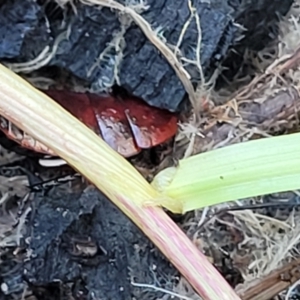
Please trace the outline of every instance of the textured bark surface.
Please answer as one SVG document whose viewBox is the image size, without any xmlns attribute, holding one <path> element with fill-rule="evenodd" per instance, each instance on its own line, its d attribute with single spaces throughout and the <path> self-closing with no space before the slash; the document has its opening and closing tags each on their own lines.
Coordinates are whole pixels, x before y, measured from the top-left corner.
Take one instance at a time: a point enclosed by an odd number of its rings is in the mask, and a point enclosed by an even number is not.
<svg viewBox="0 0 300 300">
<path fill-rule="evenodd" d="M 142 98 L 150 104 L 162 108 L 166 108 L 172 111 L 177 110 L 185 95 L 184 87 L 172 68 L 166 60 L 148 40 L 137 25 L 133 21 L 127 28 L 119 17 L 118 12 L 105 8 L 99 10 L 92 6 L 76 4 L 76 14 L 71 6 L 63 10 L 54 4 L 42 4 L 47 1 L 19 0 L 6 1 L 2 0 L 0 4 L 0 35 L 2 42 L 0 46 L 0 60 L 5 63 L 9 60 L 15 62 L 23 62 L 31 60 L 38 56 L 47 45 L 52 45 L 58 35 L 68 29 L 68 37 L 60 43 L 55 56 L 48 62 L 48 66 L 57 66 L 86 81 L 95 91 L 108 88 L 117 83 L 126 88 L 132 93 Z M 246 37 L 239 43 L 239 47 L 258 47 L 262 40 L 267 41 L 274 32 L 279 16 L 286 13 L 290 6 L 292 1 L 247 0 L 211 0 L 192 2 L 199 16 L 201 27 L 201 51 L 200 55 L 203 71 L 207 75 L 216 68 L 217 64 L 227 57 L 229 48 L 236 45 L 236 38 L 242 34 L 234 24 L 235 20 L 250 30 L 245 33 Z M 159 0 L 147 0 L 149 9 L 141 14 L 168 44 L 176 45 L 185 24 L 191 16 L 187 1 Z M 180 49 L 185 58 L 196 61 L 197 43 L 199 32 L 194 17 L 183 37 Z M 199 81 L 199 73 L 195 65 L 189 64 L 184 66 L 190 74 L 193 82 Z M 108 44 L 116 45 L 120 39 L 114 39 L 118 35 L 124 38 L 125 43 L 123 49 L 119 52 Z"/>
<path fill-rule="evenodd" d="M 33 59 L 39 55 L 47 44 L 51 44 L 59 33 L 69 28 L 70 32 L 68 40 L 62 41 L 56 55 L 48 64 L 60 67 L 89 82 L 96 89 L 109 87 L 115 83 L 115 69 L 118 54 L 113 48 L 109 50 L 102 62 L 93 69 L 94 64 L 113 39 L 114 35 L 120 31 L 122 27 L 117 13 L 105 8 L 98 10 L 92 7 L 77 4 L 77 15 L 72 11 L 71 7 L 63 13 L 59 8 L 51 7 L 42 7 L 33 1 L 14 0 L 8 4 L 4 2 L 0 8 L 0 18 L 6 25 L 4 40 L 5 47 L 0 48 L 0 57 L 3 61 L 8 58 L 21 62 Z M 118 71 L 121 85 L 125 87 L 131 92 L 143 98 L 150 104 L 172 110 L 177 109 L 186 92 L 171 66 L 159 52 L 147 39 L 140 29 L 133 22 L 125 32 L 124 37 L 126 44 Z M 195 6 L 200 17 L 202 36 L 202 45 L 201 60 L 204 71 L 211 65 L 212 60 L 223 57 L 233 40 L 234 27 L 231 18 L 234 11 L 226 2 L 219 4 L 215 1 L 210 4 L 199 1 L 195 1 Z M 183 2 L 175 2 L 171 0 L 157 1 L 152 0 L 147 3 L 150 9 L 141 15 L 155 28 L 159 30 L 170 44 L 176 45 L 184 25 L 189 18 L 190 14 L 187 1 Z M 197 45 L 198 33 L 195 18 L 184 35 L 180 49 L 187 58 L 194 60 Z M 17 33 L 15 29 L 10 30 L 17 21 L 24 26 L 22 34 Z M 187 68 L 195 80 L 199 78 L 194 65 Z M 50 26 L 46 25 L 48 19 Z"/>
<path fill-rule="evenodd" d="M 1 266 L 2 284 L 6 284 L 8 288 L 6 294 L 10 295 L 14 292 L 21 292 L 25 285 L 24 281 L 32 285 L 34 291 L 41 286 L 48 287 L 52 285 L 52 289 L 59 288 L 61 282 L 61 291 L 65 290 L 63 284 L 72 283 L 72 293 L 76 299 L 107 299 L 129 300 L 134 298 L 139 299 L 157 299 L 164 296 L 162 292 L 132 286 L 131 279 L 139 283 L 154 284 L 172 290 L 172 280 L 178 273 L 139 230 L 126 216 L 98 191 L 94 189 L 85 192 L 61 195 L 51 193 L 47 196 L 37 194 L 31 206 L 33 211 L 31 221 L 25 226 L 28 233 L 28 242 L 26 246 L 29 256 L 23 261 L 15 262 L 15 269 L 8 272 L 14 262 L 8 259 L 5 266 Z M 61 295 L 57 298 L 52 291 L 50 299 L 64 299 Z M 43 292 L 41 299 L 45 297 Z"/>
</svg>

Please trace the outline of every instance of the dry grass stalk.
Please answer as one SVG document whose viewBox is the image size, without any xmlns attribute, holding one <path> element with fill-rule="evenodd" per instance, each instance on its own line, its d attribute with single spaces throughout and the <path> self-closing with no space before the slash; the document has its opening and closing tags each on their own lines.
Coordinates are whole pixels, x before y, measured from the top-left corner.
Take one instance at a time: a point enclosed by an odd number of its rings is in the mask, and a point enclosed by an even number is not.
<svg viewBox="0 0 300 300">
<path fill-rule="evenodd" d="M 247 289 L 241 289 L 237 288 L 237 291 L 240 296 L 242 300 L 267 300 L 271 299 L 287 288 L 295 283 L 300 280 L 300 276 L 299 267 L 300 259 L 298 259 L 286 264 L 282 267 L 274 271 L 268 275 L 263 278 L 254 281 L 248 285 Z"/>
<path fill-rule="evenodd" d="M 298 123 L 298 119 L 297 114 L 300 109 L 300 98 L 299 100 L 300 87 L 297 82 L 284 79 L 283 76 L 295 71 L 299 65 L 300 59 L 300 47 L 295 52 L 284 59 L 279 61 L 270 68 L 264 74 L 260 75 L 253 79 L 250 84 L 241 90 L 223 105 L 216 106 L 212 103 L 203 114 L 202 123 L 202 136 L 197 136 L 194 145 L 193 154 L 203 152 L 252 139 L 271 136 L 272 132 L 280 132 L 293 129 Z M 179 145 L 184 141 L 189 133 L 184 131 L 187 126 L 182 126 L 183 129 L 176 138 Z"/>
</svg>

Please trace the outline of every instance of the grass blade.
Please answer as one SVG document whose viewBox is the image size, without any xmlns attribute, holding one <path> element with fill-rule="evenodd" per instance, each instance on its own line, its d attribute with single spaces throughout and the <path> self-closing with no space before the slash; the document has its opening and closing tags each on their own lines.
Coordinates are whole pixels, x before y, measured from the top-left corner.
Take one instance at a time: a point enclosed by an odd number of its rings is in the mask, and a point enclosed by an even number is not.
<svg viewBox="0 0 300 300">
<path fill-rule="evenodd" d="M 299 189 L 300 187 L 300 133 L 295 133 L 287 135 L 256 140 L 229 146 L 219 149 L 196 155 L 180 161 L 177 168 L 174 167 L 163 170 L 153 180 L 152 185 L 168 197 L 175 199 L 181 203 L 184 212 L 217 204 L 224 202 L 267 194 Z"/>
</svg>

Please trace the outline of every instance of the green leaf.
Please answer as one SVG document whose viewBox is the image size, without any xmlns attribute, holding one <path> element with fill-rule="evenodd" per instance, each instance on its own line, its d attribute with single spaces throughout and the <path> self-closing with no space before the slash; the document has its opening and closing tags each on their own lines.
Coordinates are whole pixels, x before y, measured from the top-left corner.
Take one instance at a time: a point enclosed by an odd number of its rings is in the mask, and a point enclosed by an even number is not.
<svg viewBox="0 0 300 300">
<path fill-rule="evenodd" d="M 164 170 L 158 173 L 151 184 L 166 196 L 181 203 L 184 212 L 209 206 L 225 202 L 272 193 L 300 189 L 300 133 L 293 134 L 276 137 L 266 138 L 258 140 L 246 142 L 203 153 L 181 160 L 178 167 L 170 168 Z"/>
</svg>

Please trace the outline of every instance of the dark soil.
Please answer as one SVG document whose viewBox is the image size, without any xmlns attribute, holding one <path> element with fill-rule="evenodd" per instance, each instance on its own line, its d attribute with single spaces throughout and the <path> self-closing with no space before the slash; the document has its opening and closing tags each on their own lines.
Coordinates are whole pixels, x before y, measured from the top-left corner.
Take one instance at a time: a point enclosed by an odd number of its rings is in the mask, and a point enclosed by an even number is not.
<svg viewBox="0 0 300 300">
<path fill-rule="evenodd" d="M 0 263 L 1 299 L 15 299 L 16 295 L 22 294 L 26 287 L 38 299 L 157 299 L 162 297 L 164 293 L 143 287 L 136 287 L 131 282 L 156 286 L 171 290 L 176 283 L 178 273 L 134 224 L 102 194 L 91 186 L 84 190 L 72 188 L 76 193 L 61 187 L 67 183 L 58 186 L 59 180 L 54 181 L 55 186 L 38 185 L 40 177 L 32 174 L 25 166 L 20 170 L 9 166 L 1 166 L 0 172 L 10 176 L 19 176 L 26 171 L 29 175 L 29 184 L 35 184 L 35 190 L 40 187 L 40 192 L 31 193 L 28 199 L 26 194 L 18 199 L 10 199 L 8 204 L 7 211 L 12 211 L 13 204 L 18 202 L 20 219 L 27 210 L 26 221 L 22 228 L 22 236 L 20 245 L 2 248 L 0 253 L 1 257 Z M 73 182 L 81 180 L 75 178 Z M 31 159 L 27 159 L 26 165 Z"/>
</svg>

